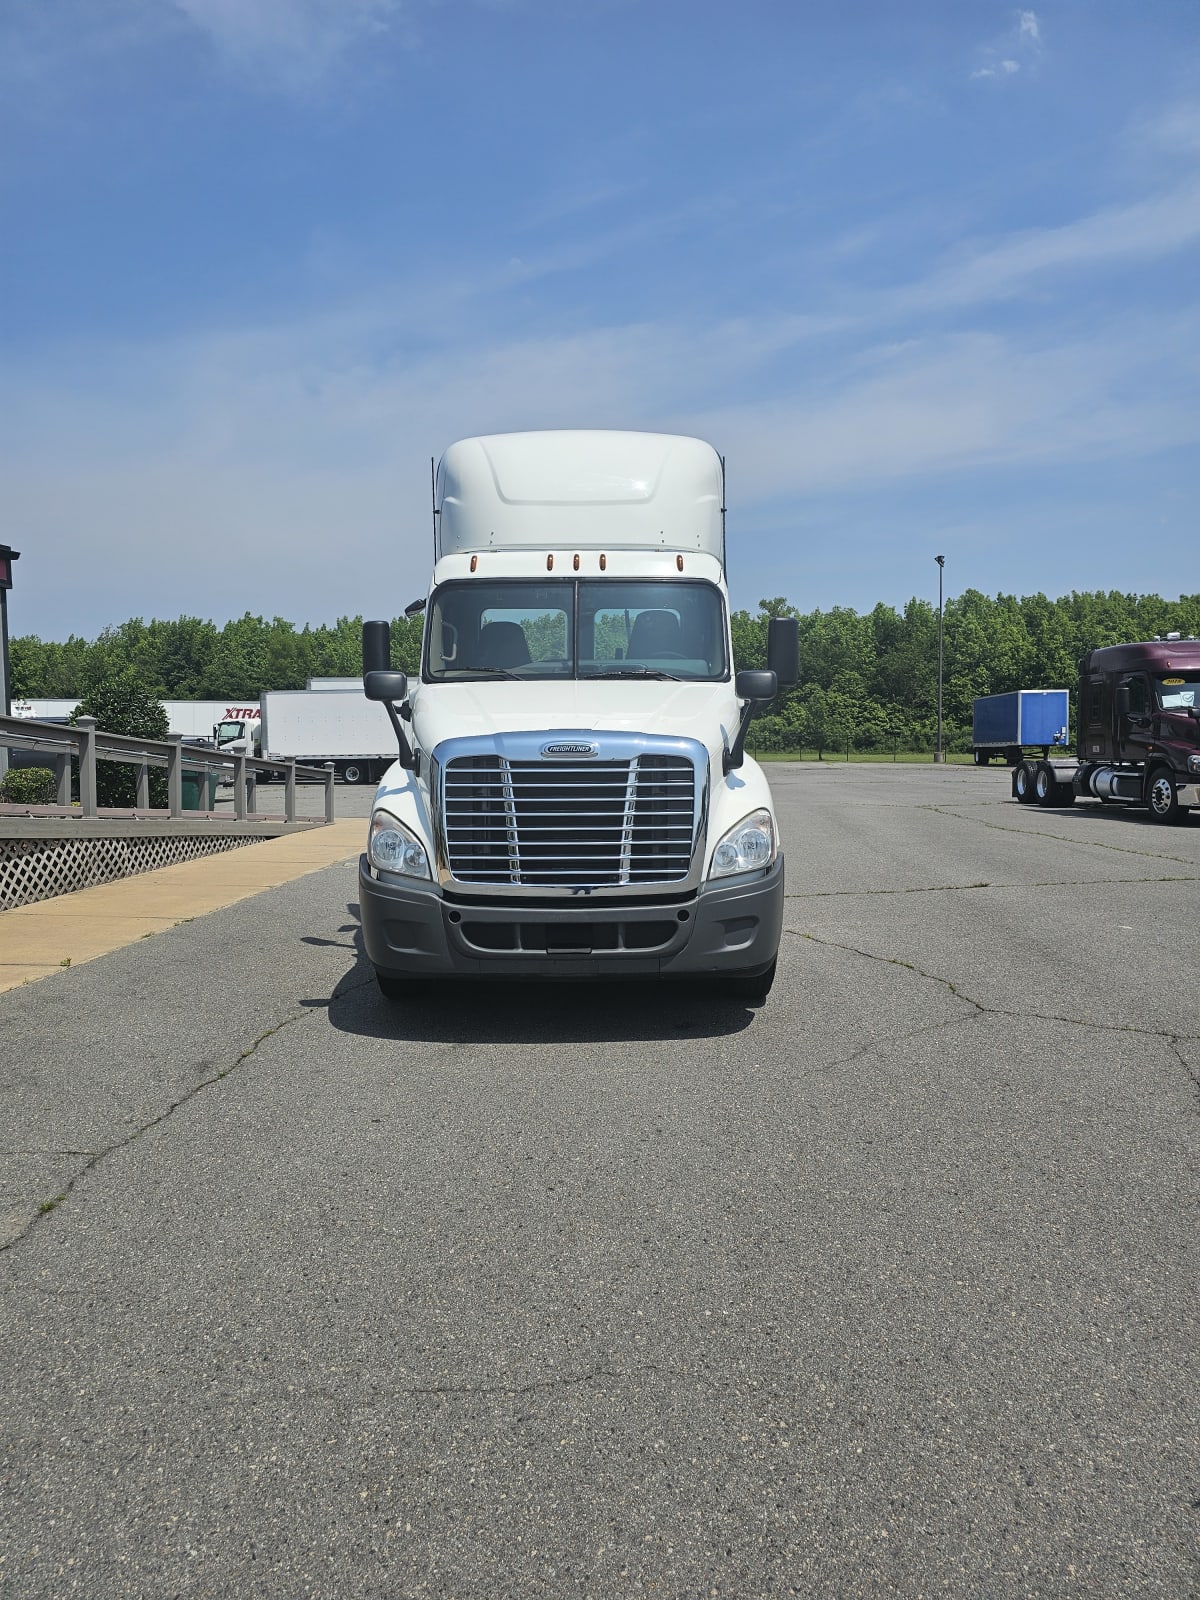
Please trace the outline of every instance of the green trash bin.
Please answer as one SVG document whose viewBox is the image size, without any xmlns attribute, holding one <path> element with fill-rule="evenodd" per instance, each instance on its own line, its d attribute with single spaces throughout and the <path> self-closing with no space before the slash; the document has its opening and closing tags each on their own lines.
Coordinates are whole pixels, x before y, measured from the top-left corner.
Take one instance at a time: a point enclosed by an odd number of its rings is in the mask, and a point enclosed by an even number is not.
<svg viewBox="0 0 1200 1600">
<path fill-rule="evenodd" d="M 183 810 L 205 811 L 214 811 L 218 782 L 218 775 L 214 770 L 183 769 L 181 773 L 181 804 Z"/>
</svg>

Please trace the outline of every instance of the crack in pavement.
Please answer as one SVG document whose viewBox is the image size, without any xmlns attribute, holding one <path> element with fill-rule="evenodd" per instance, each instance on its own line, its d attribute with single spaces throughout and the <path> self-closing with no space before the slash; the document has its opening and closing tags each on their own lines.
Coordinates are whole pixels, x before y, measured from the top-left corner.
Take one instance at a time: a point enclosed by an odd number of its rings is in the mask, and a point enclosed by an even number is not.
<svg viewBox="0 0 1200 1600">
<path fill-rule="evenodd" d="M 650 1374 L 658 1376 L 663 1374 L 677 1378 L 682 1375 L 678 1370 L 650 1365 L 619 1370 L 601 1368 L 553 1379 L 535 1380 L 524 1384 L 419 1386 L 402 1391 L 410 1395 L 438 1397 L 456 1395 L 479 1396 L 520 1395 L 586 1385 L 604 1379 L 620 1382 Z"/>
<path fill-rule="evenodd" d="M 1176 1036 L 1167 1036 L 1170 1046 L 1180 1063 L 1181 1067 L 1192 1083 L 1196 1091 L 1197 1099 L 1197 1112 L 1200 1113 L 1200 1072 L 1192 1067 L 1185 1057 L 1180 1047 L 1180 1039 Z"/>
<path fill-rule="evenodd" d="M 8 1251 L 27 1238 L 38 1222 L 65 1202 L 81 1180 L 107 1159 L 125 1149 L 142 1135 L 163 1123 L 200 1094 L 234 1073 L 255 1054 L 261 1045 L 287 1027 L 305 1019 L 316 1007 L 310 1002 L 257 1036 L 230 1065 L 202 1079 L 159 1114 L 101 1150 L 13 1150 L 0 1152 L 8 1155 L 55 1156 L 87 1156 L 87 1160 L 71 1177 L 62 1192 L 41 1202 L 22 1228 L 10 1238 L 0 1243 L 0 1254 Z M 375 985 L 373 976 L 350 983 L 340 980 L 320 1009 L 326 1009 L 350 993 Z"/>
<path fill-rule="evenodd" d="M 884 1040 L 874 1040 L 863 1045 L 845 1057 L 834 1060 L 823 1065 L 817 1070 L 821 1073 L 827 1073 L 855 1063 L 877 1053 L 885 1046 L 890 1049 L 928 1035 L 933 1035 L 978 1019 L 978 1012 L 974 1011 L 927 1024 L 898 1035 L 890 1035 Z"/>
<path fill-rule="evenodd" d="M 80 1156 L 93 1157 L 103 1153 L 98 1151 L 85 1149 L 51 1149 L 29 1148 L 0 1148 L 0 1156 L 28 1156 L 47 1157 Z"/>
<path fill-rule="evenodd" d="M 1022 827 L 991 822 L 975 817 L 966 817 L 943 805 L 929 805 L 918 808 L 955 820 L 976 822 L 986 828 L 1027 837 L 1044 837 L 1059 843 L 1079 844 L 1120 853 L 1177 862 L 1195 868 L 1196 862 L 1186 857 L 1178 856 L 1165 851 L 1140 849 L 1099 840 L 1084 839 L 1056 834 L 1036 827 Z"/>
<path fill-rule="evenodd" d="M 813 900 L 823 898 L 843 898 L 931 894 L 957 891 L 1068 888 L 1114 887 L 1125 885 L 1200 882 L 1200 874 L 1135 877 L 1124 879 L 1047 880 L 1014 882 L 997 882 L 982 880 L 970 882 L 882 889 L 845 889 L 805 892 L 799 891 L 785 892 L 785 900 Z"/>
<path fill-rule="evenodd" d="M 0 1244 L 0 1253 L 7 1252 L 27 1238 L 39 1222 L 67 1200 L 80 1181 L 110 1157 L 125 1149 L 147 1132 L 159 1126 L 202 1093 L 237 1071 L 266 1041 L 292 1025 L 305 1019 L 308 1013 L 300 1009 L 257 1036 L 230 1065 L 201 1080 L 160 1113 L 110 1145 L 90 1154 L 90 1158 L 71 1177 L 61 1193 L 42 1202 L 18 1232 Z M 71 1154 L 75 1152 L 49 1152 L 53 1154 Z"/>
<path fill-rule="evenodd" d="M 354 983 L 347 983 L 344 988 L 337 984 L 326 1004 L 329 1008 L 337 1001 L 355 992 L 376 987 L 376 980 L 373 970 L 369 975 Z"/>
<path fill-rule="evenodd" d="M 1045 1022 L 1090 1029 L 1104 1033 L 1127 1034 L 1157 1039 L 1169 1045 L 1193 1081 L 1197 1080 L 1180 1053 L 1180 1046 L 1182 1042 L 1200 1043 L 1200 1035 L 1191 1035 L 1127 1024 L 1098 1022 L 1093 1020 L 985 1004 L 967 993 L 952 980 L 924 970 L 912 962 L 897 957 L 887 956 L 815 934 L 810 931 L 788 928 L 784 932 L 794 937 L 808 940 L 821 946 L 857 955 L 868 960 L 897 967 L 943 987 L 982 1016 L 1006 1017 L 1029 1022 Z"/>
</svg>

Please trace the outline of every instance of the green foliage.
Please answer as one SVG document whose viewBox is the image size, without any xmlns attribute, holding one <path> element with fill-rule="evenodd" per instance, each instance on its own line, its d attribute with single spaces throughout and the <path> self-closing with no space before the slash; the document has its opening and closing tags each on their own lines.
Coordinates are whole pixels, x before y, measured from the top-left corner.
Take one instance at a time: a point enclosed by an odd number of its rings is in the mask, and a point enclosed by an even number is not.
<svg viewBox="0 0 1200 1600">
<path fill-rule="evenodd" d="M 53 770 L 42 767 L 11 768 L 0 782 L 0 803 L 27 805 L 54 805 L 57 799 L 57 786 Z"/>
<path fill-rule="evenodd" d="M 800 685 L 777 700 L 769 716 L 755 722 L 756 739 L 763 748 L 804 748 L 832 753 L 933 749 L 937 733 L 937 605 L 915 597 L 900 611 L 882 604 L 861 615 L 846 607 L 801 614 L 782 597 L 761 600 L 757 614 L 741 609 L 730 617 L 736 667 L 766 666 L 767 624 L 772 616 L 797 616 L 800 639 Z M 62 645 L 30 636 L 11 640 L 12 689 L 17 697 L 87 695 L 127 670 L 152 697 L 255 699 L 263 690 L 303 688 L 310 676 L 357 676 L 361 669 L 361 617 L 340 617 L 335 624 L 298 629 L 284 619 L 247 614 L 218 628 L 212 622 L 183 616 L 174 622 L 132 619 L 88 642 L 73 635 Z M 943 741 L 948 750 L 967 748 L 974 696 L 1026 688 L 1075 688 L 1079 659 L 1091 648 L 1172 631 L 1200 635 L 1200 593 L 1173 600 L 1111 592 L 1075 593 L 1053 601 L 1043 594 L 989 597 L 971 588 L 946 602 L 943 619 Z M 424 618 L 418 615 L 392 621 L 392 666 L 411 675 L 419 671 Z M 560 654 L 548 622 L 534 654 Z M 618 630 L 596 644 L 610 655 L 626 644 Z"/>
<path fill-rule="evenodd" d="M 521 624 L 526 636 L 532 659 L 536 661 L 552 661 L 565 659 L 566 650 L 566 613 L 555 611 L 548 611 L 523 619 Z"/>
<path fill-rule="evenodd" d="M 74 722 L 82 715 L 94 717 L 100 730 L 131 735 L 145 739 L 165 741 L 169 731 L 168 717 L 159 700 L 145 686 L 137 670 L 131 666 L 115 667 L 109 657 L 106 671 L 94 677 L 70 720 Z M 97 797 L 99 806 L 132 807 L 136 804 L 137 767 L 128 762 L 97 761 Z M 150 772 L 150 805 L 164 809 L 168 803 L 165 769 L 151 767 Z"/>
<path fill-rule="evenodd" d="M 401 617 L 391 622 L 391 657 L 394 670 L 403 671 L 411 675 L 419 674 L 420 669 L 424 619 L 420 614 L 409 617 Z M 357 665 L 352 669 L 356 674 L 362 671 L 361 648 L 361 618 L 355 618 L 353 624 L 357 639 Z"/>
</svg>

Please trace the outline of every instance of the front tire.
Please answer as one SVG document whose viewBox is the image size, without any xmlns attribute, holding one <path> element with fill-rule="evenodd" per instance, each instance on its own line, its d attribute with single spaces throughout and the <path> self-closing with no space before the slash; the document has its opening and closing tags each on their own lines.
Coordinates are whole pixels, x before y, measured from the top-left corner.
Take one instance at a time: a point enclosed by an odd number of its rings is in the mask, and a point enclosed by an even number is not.
<svg viewBox="0 0 1200 1600">
<path fill-rule="evenodd" d="M 1186 815 L 1186 809 L 1180 806 L 1171 769 L 1162 764 L 1151 769 L 1147 779 L 1145 796 L 1150 818 L 1156 823 L 1169 825 L 1181 823 Z"/>
</svg>

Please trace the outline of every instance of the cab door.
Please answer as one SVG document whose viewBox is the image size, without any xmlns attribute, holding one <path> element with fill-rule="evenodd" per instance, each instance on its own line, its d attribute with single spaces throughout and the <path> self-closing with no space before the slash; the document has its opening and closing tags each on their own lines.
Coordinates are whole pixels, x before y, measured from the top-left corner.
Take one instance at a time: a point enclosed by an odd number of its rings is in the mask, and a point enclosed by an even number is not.
<svg viewBox="0 0 1200 1600">
<path fill-rule="evenodd" d="M 1119 760 L 1134 763 L 1145 763 L 1153 743 L 1152 702 L 1148 681 L 1144 675 L 1132 674 L 1119 679 L 1116 696 L 1117 750 Z"/>
</svg>

